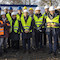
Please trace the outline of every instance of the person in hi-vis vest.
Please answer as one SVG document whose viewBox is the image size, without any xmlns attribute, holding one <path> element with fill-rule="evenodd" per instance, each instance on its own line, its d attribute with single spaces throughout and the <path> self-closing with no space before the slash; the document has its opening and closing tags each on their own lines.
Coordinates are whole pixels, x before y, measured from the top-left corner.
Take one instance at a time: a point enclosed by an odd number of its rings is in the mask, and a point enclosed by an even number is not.
<svg viewBox="0 0 60 60">
<path fill-rule="evenodd" d="M 7 20 L 10 22 L 11 14 L 13 12 L 13 8 L 12 7 L 8 7 L 8 13 L 6 15 Z M 8 48 L 12 47 L 11 46 L 10 39 L 10 35 L 8 38 Z M 12 20 L 12 19 L 11 18 L 11 20 Z"/>
<path fill-rule="evenodd" d="M 27 51 L 26 44 L 27 42 L 28 46 L 28 52 L 30 53 L 31 52 L 30 49 L 30 39 L 32 35 L 31 36 L 33 26 L 32 21 L 33 21 L 31 17 L 28 15 L 28 11 L 26 10 L 23 11 L 24 16 L 21 17 L 21 24 L 22 32 L 22 36 L 23 48 L 24 49 L 23 53 L 25 53 Z"/>
<path fill-rule="evenodd" d="M 19 49 L 19 38 L 20 40 L 19 35 L 20 34 L 19 27 L 19 21 L 16 16 L 17 13 L 16 12 L 12 12 L 11 16 L 10 20 L 9 18 L 11 28 L 10 29 L 10 33 L 9 31 L 10 35 L 11 43 L 11 47 L 16 50 L 17 49 Z"/>
<path fill-rule="evenodd" d="M 59 14 L 58 16 L 55 12 L 55 10 L 54 6 L 51 6 L 49 9 L 50 14 L 47 16 L 46 20 L 47 26 L 46 31 L 48 35 L 49 45 L 49 50 L 50 48 L 49 53 L 50 54 L 53 52 L 56 57 L 57 53 L 57 47 L 58 35 L 58 29 L 60 25 L 60 23 L 59 25 L 60 21 Z M 53 45 L 52 45 L 52 37 L 53 35 L 54 43 Z M 53 46 L 54 45 L 54 48 Z"/>
<path fill-rule="evenodd" d="M 34 16 L 35 26 L 35 31 L 34 29 L 35 33 L 35 38 L 36 50 L 37 52 L 41 47 L 42 49 L 42 29 L 44 25 L 45 21 L 44 23 L 44 17 L 41 13 L 41 8 L 40 7 L 36 7 Z"/>
<path fill-rule="evenodd" d="M 2 11 L 1 13 L 0 26 L 0 56 L 2 56 L 2 50 L 7 53 L 7 42 L 8 38 L 7 40 L 8 36 L 8 30 L 10 27 L 9 21 L 7 19 L 5 15 L 6 13 Z M 2 45 L 3 43 L 3 47 L 2 49 Z"/>
</svg>

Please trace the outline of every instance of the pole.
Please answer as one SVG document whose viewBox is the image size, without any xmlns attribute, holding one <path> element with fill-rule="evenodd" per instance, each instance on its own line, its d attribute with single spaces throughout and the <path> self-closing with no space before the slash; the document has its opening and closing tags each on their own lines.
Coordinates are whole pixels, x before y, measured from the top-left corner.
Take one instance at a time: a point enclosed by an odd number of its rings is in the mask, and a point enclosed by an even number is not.
<svg viewBox="0 0 60 60">
<path fill-rule="evenodd" d="M 26 4 L 26 0 L 25 1 L 25 6 Z"/>
<path fill-rule="evenodd" d="M 30 0 L 29 1 L 29 6 L 31 4 L 30 1 Z"/>
<path fill-rule="evenodd" d="M 52 0 L 51 1 L 51 7 L 52 5 Z"/>
</svg>

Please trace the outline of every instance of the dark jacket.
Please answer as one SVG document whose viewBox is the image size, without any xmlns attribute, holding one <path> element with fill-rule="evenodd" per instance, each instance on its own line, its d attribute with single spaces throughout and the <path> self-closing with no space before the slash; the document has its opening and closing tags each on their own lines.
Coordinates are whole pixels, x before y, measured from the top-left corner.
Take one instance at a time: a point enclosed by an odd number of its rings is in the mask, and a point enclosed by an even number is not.
<svg viewBox="0 0 60 60">
<path fill-rule="evenodd" d="M 14 32 L 14 24 L 17 18 L 13 19 L 12 17 L 13 22 L 12 20 L 12 32 L 10 34 L 10 39 L 15 40 L 19 40 L 19 34 L 18 33 L 20 28 L 19 27 L 17 33 Z M 19 22 L 19 21 L 18 20 L 18 22 Z"/>
<path fill-rule="evenodd" d="M 1 36 L 0 37 L 8 37 L 9 36 L 9 32 L 10 24 L 8 20 L 7 19 L 4 23 L 3 19 L 0 20 L 3 21 L 3 25 L 1 24 L 0 23 L 0 27 L 3 26 L 4 28 L 4 34 L 5 35 Z"/>
</svg>

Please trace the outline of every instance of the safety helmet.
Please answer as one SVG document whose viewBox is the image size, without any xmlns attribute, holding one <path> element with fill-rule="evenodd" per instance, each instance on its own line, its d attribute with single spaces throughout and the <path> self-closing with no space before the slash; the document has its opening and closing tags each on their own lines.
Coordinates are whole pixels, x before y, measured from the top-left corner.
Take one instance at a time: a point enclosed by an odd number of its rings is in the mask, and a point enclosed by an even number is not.
<svg viewBox="0 0 60 60">
<path fill-rule="evenodd" d="M 9 7 L 8 10 L 13 10 L 13 8 L 11 7 Z"/>
<path fill-rule="evenodd" d="M 1 11 L 1 6 L 0 9 Z"/>
<path fill-rule="evenodd" d="M 20 6 L 16 9 L 18 10 L 22 10 L 22 8 Z"/>
<path fill-rule="evenodd" d="M 31 10 L 33 10 L 33 8 L 29 8 L 29 12 Z"/>
<path fill-rule="evenodd" d="M 37 10 L 41 10 L 41 8 L 40 7 L 36 7 L 35 12 Z"/>
<path fill-rule="evenodd" d="M 12 12 L 11 16 L 18 14 L 16 12 Z"/>
<path fill-rule="evenodd" d="M 55 10 L 54 6 L 51 6 L 49 9 L 49 11 L 54 11 Z"/>
<path fill-rule="evenodd" d="M 23 10 L 27 9 L 26 5 L 25 7 L 24 5 Z"/>
<path fill-rule="evenodd" d="M 60 5 L 59 7 L 58 5 L 56 9 L 60 9 Z"/>
<path fill-rule="evenodd" d="M 50 7 L 47 5 L 43 8 L 46 9 Z"/>
</svg>

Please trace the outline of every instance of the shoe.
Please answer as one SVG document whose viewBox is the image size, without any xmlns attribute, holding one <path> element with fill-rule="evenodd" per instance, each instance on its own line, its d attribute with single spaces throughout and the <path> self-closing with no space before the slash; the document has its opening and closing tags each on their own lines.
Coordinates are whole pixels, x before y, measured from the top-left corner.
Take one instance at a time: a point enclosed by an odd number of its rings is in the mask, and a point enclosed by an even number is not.
<svg viewBox="0 0 60 60">
<path fill-rule="evenodd" d="M 54 52 L 54 56 L 57 56 L 57 54 L 58 53 Z"/>
<path fill-rule="evenodd" d="M 52 54 L 54 52 L 50 51 L 49 52 L 48 54 Z"/>
<path fill-rule="evenodd" d="M 40 49 L 36 48 L 35 51 L 38 52 L 39 50 Z"/>
<path fill-rule="evenodd" d="M 2 57 L 2 53 L 0 53 L 0 57 Z"/>
<path fill-rule="evenodd" d="M 29 51 L 28 49 L 28 53 L 31 53 L 30 49 Z"/>
<path fill-rule="evenodd" d="M 4 49 L 4 52 L 7 53 L 7 49 Z"/>
<path fill-rule="evenodd" d="M 26 50 L 23 50 L 23 53 L 26 53 Z"/>
</svg>

